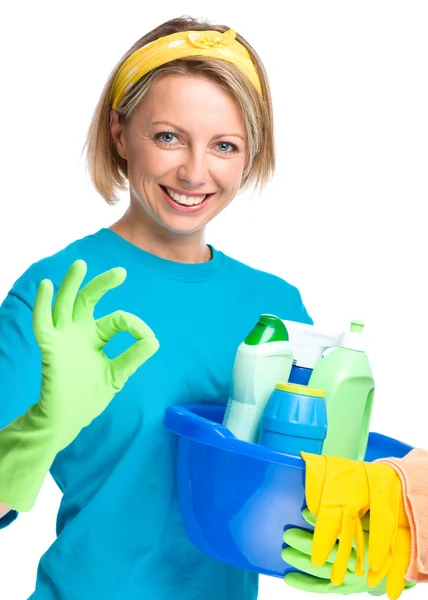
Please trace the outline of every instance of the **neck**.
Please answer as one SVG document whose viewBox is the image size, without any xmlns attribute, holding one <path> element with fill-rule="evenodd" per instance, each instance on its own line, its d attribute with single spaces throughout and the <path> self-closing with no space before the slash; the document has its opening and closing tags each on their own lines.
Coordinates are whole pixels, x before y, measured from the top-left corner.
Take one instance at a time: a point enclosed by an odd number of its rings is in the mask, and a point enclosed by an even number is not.
<svg viewBox="0 0 428 600">
<path fill-rule="evenodd" d="M 141 214 L 133 214 L 131 206 L 118 221 L 109 227 L 113 231 L 132 244 L 150 253 L 162 258 L 176 262 L 187 263 L 202 263 L 211 260 L 211 249 L 206 245 L 204 229 L 188 234 L 180 234 L 164 229 L 154 222 L 150 222 L 148 217 L 143 219 Z"/>
</svg>

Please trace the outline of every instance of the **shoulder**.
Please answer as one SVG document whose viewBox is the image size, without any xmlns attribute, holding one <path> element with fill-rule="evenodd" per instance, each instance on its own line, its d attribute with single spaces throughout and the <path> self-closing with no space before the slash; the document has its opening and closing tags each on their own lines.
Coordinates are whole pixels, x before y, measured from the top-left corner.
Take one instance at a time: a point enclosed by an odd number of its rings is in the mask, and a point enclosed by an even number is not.
<svg viewBox="0 0 428 600">
<path fill-rule="evenodd" d="M 225 257 L 228 268 L 234 279 L 239 282 L 240 293 L 248 297 L 252 297 L 257 296 L 264 305 L 273 307 L 272 312 L 281 318 L 291 320 L 312 324 L 313 322 L 307 311 L 302 299 L 301 293 L 297 286 L 273 273 L 255 268 L 228 256 Z"/>
<path fill-rule="evenodd" d="M 247 281 L 251 284 L 257 283 L 264 286 L 267 286 L 270 291 L 293 296 L 300 295 L 299 291 L 297 287 L 275 274 L 270 272 L 255 268 L 234 258 L 225 255 L 225 261 L 230 272 L 235 276 L 239 276 L 243 281 Z"/>
</svg>

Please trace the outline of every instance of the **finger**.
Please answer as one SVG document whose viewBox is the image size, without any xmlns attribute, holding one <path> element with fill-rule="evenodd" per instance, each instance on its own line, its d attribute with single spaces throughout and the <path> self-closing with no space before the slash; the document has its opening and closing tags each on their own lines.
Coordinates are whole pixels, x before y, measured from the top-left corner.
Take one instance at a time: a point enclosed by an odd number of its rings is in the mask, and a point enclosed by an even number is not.
<svg viewBox="0 0 428 600">
<path fill-rule="evenodd" d="M 369 542 L 368 560 L 370 568 L 376 572 L 383 571 L 384 566 L 392 555 L 392 543 L 395 538 L 398 524 L 396 511 L 398 506 L 398 494 L 400 490 L 400 485 L 398 476 L 392 468 L 385 465 L 376 463 L 372 464 L 365 464 L 370 488 L 370 519 Z"/>
<path fill-rule="evenodd" d="M 390 555 L 380 571 L 374 571 L 373 569 L 369 568 L 367 575 L 367 586 L 371 588 L 377 587 L 383 580 L 386 576 L 392 566 L 393 561 L 392 559 L 392 555 Z"/>
<path fill-rule="evenodd" d="M 159 342 L 154 336 L 150 335 L 144 339 L 136 342 L 129 348 L 119 356 L 111 361 L 112 375 L 113 384 L 117 389 L 121 389 L 130 376 L 134 374 L 136 370 L 154 354 L 159 349 Z"/>
<path fill-rule="evenodd" d="M 95 323 L 98 333 L 103 342 L 106 343 L 115 335 L 120 332 L 129 332 L 132 336 L 138 340 L 142 340 L 148 337 L 155 337 L 153 330 L 141 319 L 135 315 L 126 311 L 118 310 L 103 317 L 96 320 Z"/>
<path fill-rule="evenodd" d="M 283 535 L 283 539 L 285 543 L 289 546 L 310 557 L 312 551 L 312 547 L 313 533 L 308 532 L 304 530 L 296 528 L 290 528 L 285 531 Z"/>
<path fill-rule="evenodd" d="M 284 580 L 286 584 L 296 589 L 321 594 L 338 594 L 347 595 L 352 593 L 356 593 L 364 591 L 363 583 L 358 589 L 355 583 L 356 582 L 346 583 L 339 587 L 334 586 L 330 581 L 317 578 L 316 576 L 307 575 L 303 573 L 290 572 L 285 575 Z"/>
<path fill-rule="evenodd" d="M 290 572 L 285 575 L 284 580 L 287 585 L 299 590 L 322 594 L 334 593 L 338 591 L 336 590 L 329 580 L 317 580 L 317 578 L 303 573 Z"/>
<path fill-rule="evenodd" d="M 318 578 L 324 579 L 329 581 L 331 573 L 331 564 L 326 564 L 321 567 L 315 567 L 313 564 L 309 555 L 302 553 L 291 547 L 287 547 L 281 551 L 281 558 L 292 567 Z"/>
<path fill-rule="evenodd" d="M 386 580 L 383 580 L 382 583 L 375 588 L 374 589 L 368 588 L 366 590 L 369 595 L 374 596 L 384 596 L 386 593 Z"/>
<path fill-rule="evenodd" d="M 364 534 L 361 521 L 358 517 L 355 524 L 356 551 L 357 555 L 357 562 L 355 567 L 355 571 L 358 576 L 364 576 L 364 567 L 365 547 L 365 543 Z"/>
<path fill-rule="evenodd" d="M 301 513 L 303 518 L 306 522 L 314 527 L 315 527 L 317 518 L 316 517 L 313 513 L 311 513 L 306 507 Z"/>
<path fill-rule="evenodd" d="M 312 561 L 315 566 L 320 567 L 326 562 L 331 552 L 335 545 L 342 526 L 342 511 L 338 510 L 324 509 L 322 508 L 317 518 L 313 539 L 312 556 Z"/>
<path fill-rule="evenodd" d="M 48 279 L 44 279 L 39 285 L 36 295 L 32 316 L 32 326 L 37 341 L 39 345 L 44 342 L 53 329 L 52 314 L 52 301 L 54 288 L 52 282 Z"/>
<path fill-rule="evenodd" d="M 73 313 L 73 309 L 77 293 L 87 271 L 87 266 L 84 260 L 76 260 L 68 270 L 61 284 L 56 296 L 53 308 L 52 315 L 53 324 L 57 328 L 61 328 L 72 319 Z"/>
<path fill-rule="evenodd" d="M 310 556 L 312 552 L 313 533 L 297 528 L 290 528 L 284 532 L 283 537 L 284 542 L 289 546 L 302 553 Z M 325 564 L 327 565 L 330 570 L 337 557 L 338 544 L 336 543 Z M 357 559 L 356 551 L 352 548 L 350 559 L 348 563 L 348 571 L 354 571 Z M 318 570 L 319 566 L 314 568 Z"/>
<path fill-rule="evenodd" d="M 73 317 L 74 320 L 78 319 L 80 315 L 84 312 L 89 315 L 93 315 L 94 308 L 98 301 L 110 290 L 122 284 L 127 275 L 126 270 L 121 267 L 115 267 L 95 277 L 91 280 L 82 288 L 77 296 L 74 306 Z"/>
<path fill-rule="evenodd" d="M 342 518 L 342 523 L 336 561 L 334 563 L 331 576 L 331 580 L 334 585 L 338 586 L 342 584 L 347 570 L 347 566 L 351 554 L 353 541 L 355 534 L 355 520 L 351 518 L 348 514 L 344 512 Z"/>
<path fill-rule="evenodd" d="M 317 517 L 310 512 L 306 507 L 302 512 L 302 516 L 307 523 L 315 527 L 317 519 Z M 357 552 L 353 548 L 357 546 L 353 542 L 353 546 L 350 559 L 348 563 L 348 570 L 355 571 L 357 564 Z M 337 542 L 334 547 L 327 560 L 327 561 L 332 563 L 335 561 L 337 554 Z M 313 532 L 308 535 L 312 538 Z M 364 543 L 364 530 L 362 533 Z M 368 519 L 366 519 L 366 524 L 368 523 Z M 338 539 L 340 539 L 340 535 L 339 533 Z M 289 544 L 295 547 L 294 544 Z M 295 531 L 299 531 L 297 528 Z"/>
<path fill-rule="evenodd" d="M 393 569 L 387 576 L 386 586 L 386 590 L 389 600 L 398 600 L 402 593 L 405 587 L 406 581 L 403 576 L 401 576 L 396 572 Z"/>
<path fill-rule="evenodd" d="M 406 583 L 405 576 L 409 565 L 412 547 L 410 528 L 399 527 L 394 545 L 394 562 L 387 576 L 386 589 L 389 600 L 397 600 L 400 596 L 405 587 Z"/>
</svg>

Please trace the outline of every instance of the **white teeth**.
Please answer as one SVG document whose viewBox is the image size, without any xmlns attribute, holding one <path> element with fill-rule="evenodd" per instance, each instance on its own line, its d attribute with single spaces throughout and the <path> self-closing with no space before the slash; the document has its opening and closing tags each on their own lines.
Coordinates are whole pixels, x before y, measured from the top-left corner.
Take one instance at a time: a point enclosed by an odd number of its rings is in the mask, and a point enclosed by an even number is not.
<svg viewBox="0 0 428 600">
<path fill-rule="evenodd" d="M 188 197 L 184 195 L 176 193 L 169 189 L 170 188 L 165 188 L 169 196 L 177 202 L 184 205 L 190 206 L 200 204 L 206 197 L 206 195 L 197 197 Z"/>
</svg>

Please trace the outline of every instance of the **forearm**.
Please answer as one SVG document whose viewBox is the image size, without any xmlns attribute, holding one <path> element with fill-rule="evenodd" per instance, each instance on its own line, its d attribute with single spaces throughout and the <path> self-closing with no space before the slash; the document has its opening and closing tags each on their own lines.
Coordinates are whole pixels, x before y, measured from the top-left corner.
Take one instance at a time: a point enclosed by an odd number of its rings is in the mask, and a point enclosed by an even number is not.
<svg viewBox="0 0 428 600">
<path fill-rule="evenodd" d="M 0 502 L 0 519 L 4 517 L 11 509 L 4 504 Z"/>
<path fill-rule="evenodd" d="M 25 414 L 19 417 L 0 431 L 0 505 L 22 512 L 30 510 L 59 449 L 55 433 L 43 413 L 36 404 L 29 408 Z"/>
</svg>

